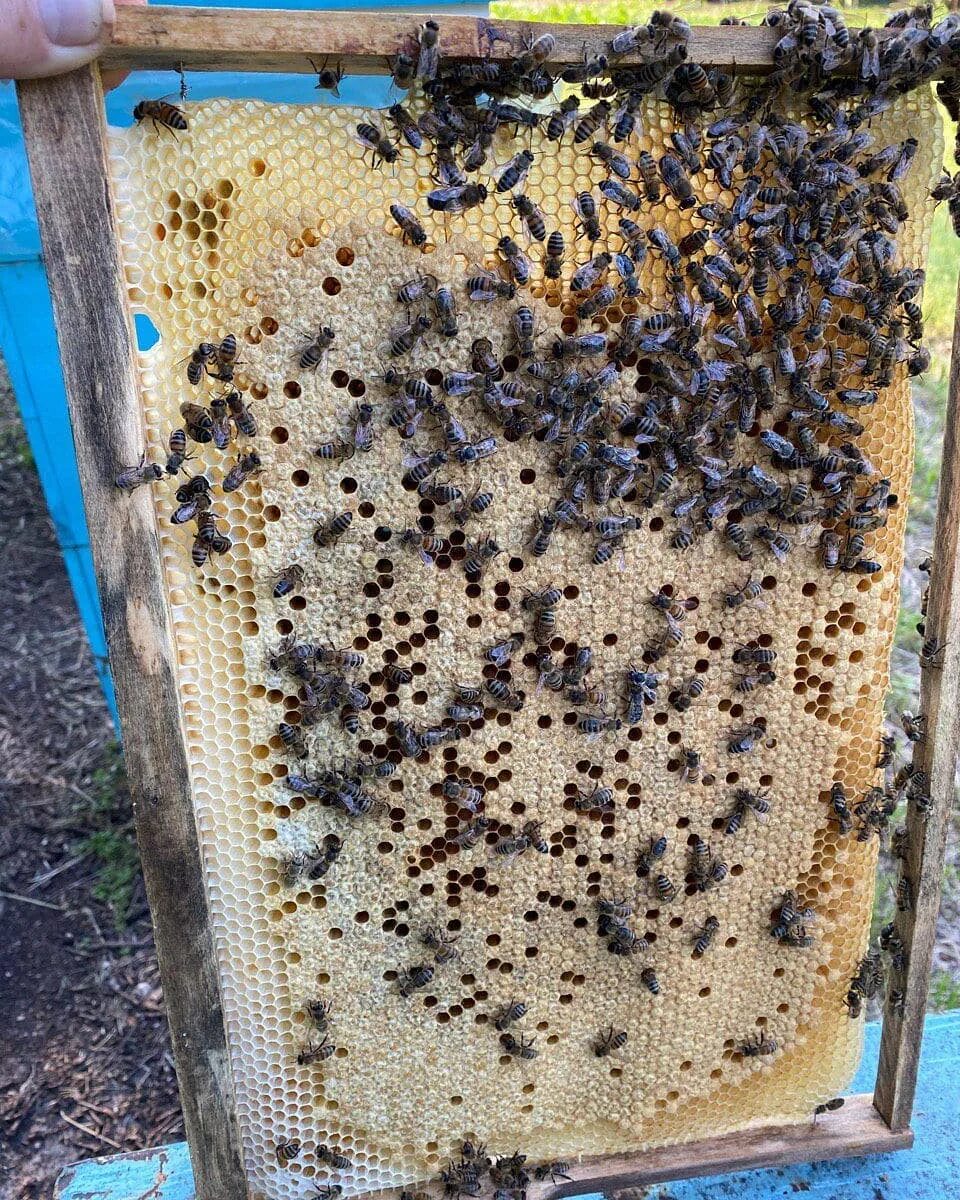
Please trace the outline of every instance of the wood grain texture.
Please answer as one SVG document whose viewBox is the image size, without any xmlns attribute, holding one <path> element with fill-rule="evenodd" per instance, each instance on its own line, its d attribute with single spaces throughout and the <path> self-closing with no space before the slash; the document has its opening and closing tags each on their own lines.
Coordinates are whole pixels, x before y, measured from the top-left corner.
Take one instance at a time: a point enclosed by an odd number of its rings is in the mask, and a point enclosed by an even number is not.
<svg viewBox="0 0 960 1200">
<path fill-rule="evenodd" d="M 956 794 L 956 772 L 960 734 L 960 434 L 960 293 L 958 289 L 937 507 L 925 634 L 946 643 L 941 666 L 926 666 L 921 669 L 920 711 L 927 716 L 926 741 L 914 747 L 913 765 L 929 774 L 932 809 L 925 822 L 911 805 L 908 853 L 902 869 L 913 885 L 913 908 L 898 914 L 896 924 L 908 956 L 908 966 L 899 985 L 905 997 L 902 1014 L 886 1009 L 875 1097 L 876 1106 L 894 1131 L 908 1126 L 912 1112 L 940 898 L 947 833 Z"/>
<path fill-rule="evenodd" d="M 175 680 L 175 660 L 153 507 L 144 488 L 130 496 L 117 489 L 113 481 L 120 466 L 138 462 L 144 445 L 128 311 L 116 244 L 112 194 L 108 183 L 102 94 L 95 68 L 87 67 L 66 75 L 18 84 L 18 95 L 60 348 L 65 383 L 115 686 L 146 887 L 152 913 L 186 1126 L 200 1200 L 241 1200 L 246 1196 L 214 947 L 209 922 Z"/>
<path fill-rule="evenodd" d="M 527 1200 L 559 1200 L 564 1197 L 600 1192 L 609 1197 L 619 1190 L 742 1170 L 885 1153 L 911 1148 L 915 1137 L 910 1129 L 892 1132 L 877 1111 L 869 1094 L 849 1096 L 841 1109 L 809 1123 L 757 1128 L 699 1141 L 657 1148 L 649 1151 L 576 1161 L 568 1168 L 569 1181 L 530 1184 L 526 1191 Z M 385 1191 L 365 1193 L 364 1200 L 384 1200 L 396 1194 Z"/>
<path fill-rule="evenodd" d="M 183 68 L 193 70 L 314 72 L 308 58 L 335 56 L 348 74 L 386 74 L 389 58 L 402 50 L 413 51 L 422 14 L 216 9 L 119 5 L 112 38 L 100 61 L 104 68 Z M 535 36 L 547 30 L 557 38 L 556 50 L 550 61 L 557 66 L 583 61 L 584 46 L 603 48 L 623 26 L 539 24 L 438 14 L 441 30 L 441 47 L 445 58 L 485 57 L 498 62 L 513 57 Z M 767 27 L 695 27 L 689 45 L 690 58 L 705 66 L 722 65 L 753 74 L 772 70 L 772 51 L 779 34 Z M 626 55 L 616 61 L 622 65 L 643 61 L 638 55 Z"/>
</svg>

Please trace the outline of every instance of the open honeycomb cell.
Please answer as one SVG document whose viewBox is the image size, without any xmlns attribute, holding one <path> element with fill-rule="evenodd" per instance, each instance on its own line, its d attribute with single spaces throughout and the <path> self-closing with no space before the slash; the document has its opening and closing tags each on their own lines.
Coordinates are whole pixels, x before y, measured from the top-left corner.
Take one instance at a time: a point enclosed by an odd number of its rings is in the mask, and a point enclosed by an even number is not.
<svg viewBox="0 0 960 1200">
<path fill-rule="evenodd" d="M 361 397 L 383 410 L 384 331 L 397 319 L 396 287 L 422 270 L 459 289 L 466 268 L 495 261 L 498 236 L 523 232 L 503 196 L 459 219 L 427 218 L 427 253 L 402 245 L 386 209 L 433 186 L 423 159 L 371 172 L 352 136 L 362 111 L 218 101 L 187 106 L 190 128 L 175 141 L 146 127 L 111 132 L 111 167 L 132 306 L 152 318 L 162 337 L 141 359 L 143 414 L 150 451 L 161 461 L 181 403 L 198 399 L 183 366 L 196 344 L 235 331 L 241 348 L 237 379 L 256 415 L 262 472 L 216 503 L 234 547 L 198 570 L 191 565 L 189 532 L 170 524 L 173 483 L 156 488 L 161 548 L 178 648 L 180 694 L 246 1161 L 254 1195 L 289 1200 L 335 1180 L 348 1194 L 398 1186 L 433 1174 L 467 1132 L 501 1153 L 577 1157 L 686 1141 L 767 1122 L 800 1121 L 851 1080 L 861 1037 L 841 1002 L 868 938 L 875 845 L 840 836 L 824 802 L 835 779 L 858 792 L 871 786 L 898 599 L 905 503 L 868 545 L 883 571 L 870 579 L 822 570 L 813 537 L 783 561 L 760 559 L 761 599 L 729 611 L 721 598 L 749 573 L 712 534 L 680 553 L 656 514 L 624 544 L 623 559 L 595 568 L 583 541 L 557 538 L 548 555 L 533 557 L 529 541 L 554 463 L 546 445 L 512 442 L 457 482 L 481 482 L 497 499 L 477 524 L 505 549 L 477 583 L 464 578 L 462 538 L 428 568 L 394 534 L 416 524 L 427 533 L 438 514 L 400 482 L 407 448 L 381 418 L 371 453 L 325 462 L 310 451 L 334 436 Z M 397 717 L 423 726 L 442 719 L 452 682 L 497 678 L 483 649 L 529 625 L 523 595 L 554 584 L 563 590 L 552 648 L 560 660 L 592 645 L 595 677 L 612 690 L 659 627 L 648 596 L 664 585 L 692 603 L 654 708 L 639 727 L 589 741 L 576 731 L 576 707 L 537 683 L 530 637 L 500 677 L 527 694 L 520 712 L 486 707 L 459 742 L 407 760 L 378 789 L 382 812 L 353 821 L 285 786 L 299 766 L 277 737 L 278 722 L 299 719 L 297 681 L 268 669 L 268 654 L 289 634 L 364 654 L 354 679 L 370 695 L 355 737 L 328 721 L 303 731 L 314 764 L 356 755 L 400 759 L 390 731 Z M 931 95 L 904 97 L 871 126 L 880 144 L 914 134 L 922 147 L 908 183 L 911 219 L 899 233 L 903 261 L 922 264 L 942 144 Z M 862 447 L 904 500 L 914 448 L 909 391 L 902 371 L 864 416 Z M 525 190 L 576 244 L 571 195 L 605 177 L 600 163 L 532 135 L 536 159 Z M 506 303 L 470 306 L 461 298 L 458 339 L 429 336 L 413 361 L 429 383 L 464 365 L 464 347 L 486 335 L 502 360 L 512 352 Z M 613 955 L 595 932 L 597 896 L 631 897 L 651 950 L 642 963 Z M 814 945 L 796 950 L 771 939 L 770 924 L 785 888 L 818 909 Z M 426 955 L 419 936 L 430 924 L 456 937 L 457 958 L 406 999 L 397 978 Z M 468 850 L 455 841 L 465 819 L 441 791 L 446 775 L 482 791 L 489 832 Z M 733 650 L 753 640 L 777 652 L 777 684 L 737 695 Z M 281 863 L 333 833 L 344 839 L 341 856 L 324 878 L 285 883 Z M 522 294 L 545 338 L 577 325 L 539 270 Z M 492 1016 L 515 998 L 529 1007 L 515 1031 L 536 1039 L 538 1058 L 522 1062 L 504 1055 Z M 705 895 L 687 883 L 690 849 L 699 835 L 728 863 L 729 879 Z M 735 786 L 769 789 L 772 812 L 727 838 L 722 830 Z M 677 885 L 676 898 L 660 898 L 634 871 L 638 845 L 667 836 L 663 870 Z M 546 851 L 499 862 L 492 845 L 531 819 L 541 821 Z M 297 1054 L 317 1041 L 305 1005 L 330 1000 L 331 1057 L 302 1065 Z M 669 109 L 648 104 L 638 147 L 660 154 L 671 125 Z M 758 716 L 767 724 L 755 752 L 735 758 L 724 747 L 732 727 Z M 336 546 L 318 549 L 310 538 L 317 521 L 349 508 L 354 520 Z M 312 372 L 297 365 L 300 348 L 325 323 L 337 339 Z M 234 461 L 207 444 L 187 467 L 220 482 Z M 676 240 L 698 221 L 666 200 L 656 217 Z M 575 797 L 600 786 L 612 789 L 612 812 L 578 812 Z M 611 1025 L 630 1035 L 614 1056 L 593 1055 L 597 1031 Z M 293 596 L 273 599 L 275 573 L 294 562 L 304 570 Z M 665 281 L 651 256 L 644 268 L 645 305 L 655 307 Z M 721 924 L 710 950 L 695 956 L 691 938 L 710 914 Z M 693 676 L 706 686 L 684 713 L 666 698 Z M 778 1043 L 776 1055 L 745 1058 L 738 1047 L 760 1033 Z M 316 1157 L 321 1145 L 349 1156 L 354 1166 L 335 1173 Z M 701 777 L 683 781 L 683 748 L 702 753 Z M 275 1147 L 288 1138 L 303 1143 L 299 1158 L 282 1165 Z M 621 376 L 624 399 L 643 387 L 643 372 Z M 639 976 L 649 964 L 661 984 L 655 996 Z M 516 150 L 505 135 L 493 148 L 502 163 Z"/>
</svg>

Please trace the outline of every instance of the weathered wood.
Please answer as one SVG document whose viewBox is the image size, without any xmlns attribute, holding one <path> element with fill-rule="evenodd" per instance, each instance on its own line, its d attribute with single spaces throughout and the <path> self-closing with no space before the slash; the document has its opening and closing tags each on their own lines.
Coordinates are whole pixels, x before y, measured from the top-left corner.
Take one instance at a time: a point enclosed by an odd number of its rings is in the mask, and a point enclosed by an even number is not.
<svg viewBox="0 0 960 1200">
<path fill-rule="evenodd" d="M 415 50 L 415 34 L 424 16 L 412 14 L 321 11 L 293 11 L 185 8 L 119 5 L 112 38 L 101 59 L 103 68 L 183 68 L 192 70 L 314 72 L 308 59 L 334 55 L 348 74 L 385 74 L 389 59 L 399 51 Z M 557 44 L 550 61 L 554 66 L 582 62 L 585 46 L 602 50 L 623 26 L 540 24 L 438 14 L 443 55 L 451 59 L 484 56 L 495 62 L 508 60 L 542 32 L 552 32 Z M 768 27 L 695 27 L 689 45 L 690 58 L 707 67 L 717 65 L 757 74 L 772 70 L 772 50 L 780 35 Z M 635 53 L 616 60 L 622 66 L 644 60 Z"/>
<path fill-rule="evenodd" d="M 144 447 L 129 317 L 117 247 L 113 202 L 106 164 L 106 136 L 101 87 L 95 68 L 88 67 L 59 77 L 19 83 L 18 94 L 47 271 L 50 282 L 65 383 L 116 692 L 147 893 L 152 913 L 182 1102 L 199 1197 L 203 1200 L 242 1200 L 246 1195 L 213 938 L 210 929 L 175 678 L 175 653 L 161 567 L 155 515 L 146 488 L 127 496 L 113 482 L 120 466 L 138 462 Z"/>
<path fill-rule="evenodd" d="M 954 327 L 931 575 L 924 637 L 934 636 L 946 643 L 943 652 L 921 670 L 920 711 L 927 716 L 926 740 L 914 747 L 913 766 L 928 773 L 932 808 L 925 822 L 912 805 L 907 856 L 902 868 L 912 887 L 913 907 L 897 915 L 896 926 L 908 956 L 907 969 L 894 985 L 904 993 L 902 1013 L 889 1008 L 885 1014 L 875 1098 L 877 1108 L 895 1132 L 909 1125 L 914 1097 L 938 914 L 948 825 L 956 796 L 956 772 L 960 735 L 960 293 L 959 289 Z"/>
<path fill-rule="evenodd" d="M 909 1149 L 915 1137 L 910 1129 L 892 1132 L 874 1106 L 869 1093 L 848 1097 L 842 1109 L 806 1123 L 756 1128 L 712 1138 L 635 1153 L 580 1159 L 568 1168 L 569 1181 L 532 1183 L 527 1188 L 527 1200 L 559 1200 L 563 1197 L 599 1192 L 608 1196 L 618 1190 L 735 1171 L 844 1158 Z M 396 1193 L 381 1191 L 364 1193 L 364 1200 L 385 1200 Z"/>
</svg>

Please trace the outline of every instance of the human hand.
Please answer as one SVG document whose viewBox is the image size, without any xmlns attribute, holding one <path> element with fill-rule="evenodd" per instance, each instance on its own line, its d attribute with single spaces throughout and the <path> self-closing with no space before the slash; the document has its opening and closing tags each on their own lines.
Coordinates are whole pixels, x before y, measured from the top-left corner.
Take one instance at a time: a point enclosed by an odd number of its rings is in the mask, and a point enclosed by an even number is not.
<svg viewBox="0 0 960 1200">
<path fill-rule="evenodd" d="M 53 75 L 76 69 L 97 57 L 109 38 L 115 17 L 114 0 L 0 0 L 0 79 L 26 79 Z"/>
</svg>

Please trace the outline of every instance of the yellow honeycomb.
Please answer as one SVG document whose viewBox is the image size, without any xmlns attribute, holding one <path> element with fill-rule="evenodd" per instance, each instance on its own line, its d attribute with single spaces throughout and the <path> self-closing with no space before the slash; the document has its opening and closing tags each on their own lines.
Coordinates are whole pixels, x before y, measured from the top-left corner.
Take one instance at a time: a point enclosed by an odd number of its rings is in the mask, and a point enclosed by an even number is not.
<svg viewBox="0 0 960 1200">
<path fill-rule="evenodd" d="M 450 342 L 431 333 L 412 363 L 430 382 L 466 364 L 472 339 L 489 335 L 499 356 L 510 354 L 509 304 L 467 305 L 460 284 L 470 264 L 494 261 L 498 236 L 523 233 L 504 196 L 461 218 L 426 217 L 427 253 L 403 245 L 386 209 L 432 188 L 426 156 L 374 172 L 362 163 L 354 125 L 381 115 L 357 110 L 217 101 L 187 106 L 190 128 L 177 139 L 145 126 L 111 132 L 111 164 L 131 307 L 155 321 L 161 341 L 140 359 L 146 444 L 160 461 L 182 402 L 198 400 L 183 365 L 196 343 L 237 333 L 242 385 L 257 417 L 263 472 L 216 504 L 235 546 L 198 570 L 191 565 L 189 529 L 170 525 L 173 483 L 155 488 L 161 547 L 177 641 L 180 693 L 245 1153 L 253 1195 L 288 1200 L 334 1180 L 349 1194 L 401 1185 L 435 1173 L 467 1133 L 501 1153 L 577 1157 L 684 1141 L 774 1121 L 801 1121 L 852 1078 L 861 1032 L 841 1002 L 868 938 L 876 846 L 839 835 L 823 800 L 837 778 L 855 795 L 871 785 L 897 605 L 913 435 L 909 387 L 902 376 L 866 411 L 863 447 L 902 500 L 866 549 L 884 568 L 871 578 L 820 569 L 814 533 L 781 563 L 759 551 L 749 570 L 712 534 L 680 553 L 655 509 L 613 562 L 595 568 L 584 539 L 558 536 L 544 558 L 530 555 L 530 537 L 554 469 L 554 455 L 536 441 L 511 444 L 455 481 L 482 482 L 497 498 L 473 529 L 493 534 L 504 549 L 478 584 L 467 582 L 457 560 L 429 568 L 388 534 L 431 516 L 430 505 L 400 485 L 405 444 L 379 419 L 373 451 L 342 462 L 321 462 L 310 450 L 335 436 L 360 397 L 385 410 L 383 338 L 397 317 L 396 286 L 425 270 L 458 293 L 461 335 Z M 529 635 L 512 668 L 528 700 L 520 712 L 488 710 L 463 741 L 437 749 L 376 786 L 389 811 L 354 822 L 283 786 L 293 765 L 275 732 L 299 707 L 291 679 L 269 671 L 267 653 L 288 633 L 362 651 L 372 700 L 353 739 L 332 722 L 306 731 L 314 767 L 349 754 L 376 754 L 396 716 L 422 725 L 441 720 L 452 682 L 480 680 L 484 647 L 529 625 L 524 589 L 562 587 L 554 652 L 591 644 L 598 660 L 592 678 L 611 694 L 663 621 L 647 600 L 663 584 L 699 603 L 685 618 L 683 643 L 655 668 L 666 673 L 657 707 L 638 728 L 590 741 L 577 732 L 574 707 L 536 682 Z M 913 134 L 922 146 L 908 183 L 912 217 L 900 233 L 903 261 L 922 265 L 942 145 L 933 98 L 926 91 L 901 100 L 871 127 L 879 145 Z M 483 788 L 495 835 L 539 818 L 550 853 L 497 862 L 487 841 L 463 851 L 450 841 L 459 822 L 439 787 L 448 771 Z M 601 163 L 525 134 L 537 157 L 526 190 L 574 246 L 573 195 L 606 177 Z M 613 957 L 595 932 L 597 895 L 633 897 L 636 927 L 653 941 L 647 960 Z M 455 934 L 460 958 L 407 1000 L 398 995 L 396 972 L 428 957 L 417 939 L 428 924 Z M 791 950 L 769 936 L 778 897 L 791 886 L 818 911 L 813 947 Z M 535 245 L 533 285 L 518 296 L 534 308 L 543 344 L 577 327 L 568 302 L 542 278 Z M 325 879 L 285 886 L 279 864 L 335 830 L 346 847 Z M 732 650 L 755 637 L 777 652 L 777 684 L 738 696 Z M 690 839 L 699 833 L 730 866 L 728 881 L 702 896 L 683 886 Z M 663 833 L 670 841 L 663 868 L 681 894 L 661 905 L 633 870 L 638 843 Z M 529 1007 L 516 1029 L 537 1040 L 534 1061 L 505 1060 L 491 1014 L 516 997 Z M 735 785 L 769 788 L 773 811 L 725 838 L 722 827 Z M 301 1066 L 296 1055 L 312 1038 L 304 1004 L 329 998 L 334 1056 Z M 727 754 L 729 730 L 758 714 L 767 718 L 766 738 L 753 754 Z M 321 324 L 335 329 L 336 342 L 315 373 L 298 368 L 298 351 Z M 336 547 L 317 550 L 310 537 L 317 520 L 349 508 L 355 520 Z M 672 126 L 667 107 L 649 103 L 640 144 L 658 153 Z M 573 811 L 576 791 L 611 786 L 616 808 L 604 816 Z M 696 673 L 707 687 L 684 715 L 665 704 L 668 691 Z M 275 572 L 294 561 L 305 568 L 304 585 L 283 601 L 271 597 Z M 234 460 L 204 445 L 188 468 L 221 479 Z M 644 265 L 642 311 L 655 306 L 665 284 L 652 254 Z M 721 603 L 752 571 L 763 597 L 732 612 Z M 626 1029 L 628 1044 L 603 1059 L 591 1052 L 600 1028 Z M 713 947 L 696 959 L 691 940 L 709 913 L 721 921 Z M 760 1032 L 779 1043 L 772 1057 L 744 1058 L 736 1048 Z M 675 239 L 694 226 L 668 199 L 657 215 Z M 681 747 L 702 752 L 702 780 L 681 782 Z M 349 1156 L 354 1166 L 338 1174 L 317 1163 L 320 1144 Z M 390 662 L 410 668 L 414 682 L 394 689 L 382 677 Z M 662 990 L 654 997 L 638 979 L 643 965 L 654 965 Z M 300 1140 L 298 1158 L 278 1164 L 277 1142 Z M 493 147 L 500 163 L 517 149 L 506 136 Z M 696 178 L 700 197 L 719 194 L 713 179 Z"/>
</svg>

